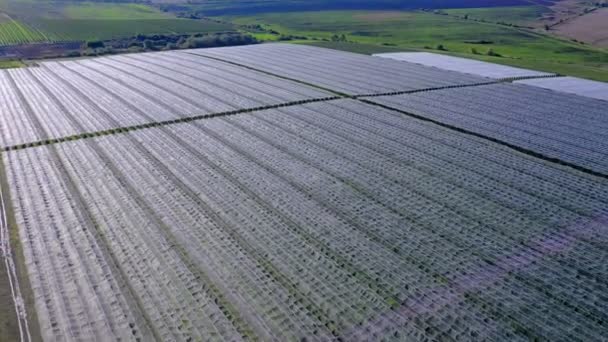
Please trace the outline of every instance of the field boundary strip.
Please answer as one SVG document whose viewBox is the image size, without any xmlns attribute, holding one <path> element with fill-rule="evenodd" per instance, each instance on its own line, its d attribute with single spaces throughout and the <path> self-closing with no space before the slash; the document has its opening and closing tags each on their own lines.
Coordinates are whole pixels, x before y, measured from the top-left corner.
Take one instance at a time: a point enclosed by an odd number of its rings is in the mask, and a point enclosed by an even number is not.
<svg viewBox="0 0 608 342">
<path fill-rule="evenodd" d="M 5 204 L 5 200 L 4 189 L 0 181 L 0 252 L 6 268 L 6 275 L 8 279 L 11 295 L 14 305 L 16 317 L 17 325 L 19 332 L 20 341 L 32 341 L 27 315 L 25 301 L 21 293 L 21 289 L 19 283 L 19 278 L 16 267 L 10 242 L 11 239 L 9 229 L 8 216 Z M 0 168 L 4 166 L 0 164 Z"/>
<path fill-rule="evenodd" d="M 533 79 L 554 78 L 563 77 L 563 75 L 556 73 L 555 74 L 545 75 L 528 76 L 524 76 L 510 77 L 500 78 L 499 81 L 504 82 L 511 82 L 523 80 Z"/>
<path fill-rule="evenodd" d="M 487 135 L 478 133 L 465 129 L 417 114 L 406 111 L 390 106 L 382 104 L 369 100 L 359 98 L 358 100 L 362 102 L 406 115 L 410 117 L 424 121 L 433 123 L 443 127 L 465 134 L 477 137 L 506 147 L 521 153 L 549 162 L 568 167 L 587 174 L 608 180 L 608 174 L 600 172 L 557 158 L 548 156 L 544 154 L 504 141 Z"/>
<path fill-rule="evenodd" d="M 29 148 L 47 145 L 52 145 L 72 141 L 80 140 L 97 137 L 125 133 L 150 128 L 159 127 L 163 126 L 196 121 L 213 118 L 229 116 L 259 111 L 300 105 L 317 102 L 325 102 L 343 98 L 339 96 L 328 97 L 294 101 L 271 105 L 262 106 L 208 114 L 204 114 L 182 117 L 175 119 L 151 122 L 135 125 L 119 127 L 105 130 L 85 132 L 73 135 L 54 138 L 43 139 L 16 145 L 5 146 L 0 149 L 3 152 L 23 150 Z"/>
</svg>

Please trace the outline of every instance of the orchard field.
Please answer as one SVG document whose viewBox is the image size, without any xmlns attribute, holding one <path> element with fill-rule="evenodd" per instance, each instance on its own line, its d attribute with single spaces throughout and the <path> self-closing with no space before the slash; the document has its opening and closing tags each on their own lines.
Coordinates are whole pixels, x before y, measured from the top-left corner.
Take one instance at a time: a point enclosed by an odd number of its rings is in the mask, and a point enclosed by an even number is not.
<svg viewBox="0 0 608 342">
<path fill-rule="evenodd" d="M 242 341 L 498 340 L 603 341 L 608 302 L 608 168 L 605 139 L 608 120 L 602 111 L 606 101 L 395 60 L 292 44 L 261 44 L 237 47 L 187 50 L 44 62 L 37 67 L 0 71 L 0 144 L 2 150 L 0 238 L 6 272 L 0 273 L 0 303 L 14 303 L 13 340 L 45 340 Z M 21 292 L 8 291 L 6 275 L 19 281 Z"/>
</svg>

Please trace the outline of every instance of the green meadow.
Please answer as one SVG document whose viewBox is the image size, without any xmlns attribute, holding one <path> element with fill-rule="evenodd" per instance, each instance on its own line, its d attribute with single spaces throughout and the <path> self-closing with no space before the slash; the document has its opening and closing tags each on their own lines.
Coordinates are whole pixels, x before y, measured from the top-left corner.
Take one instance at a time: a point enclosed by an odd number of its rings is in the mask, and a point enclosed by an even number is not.
<svg viewBox="0 0 608 342">
<path fill-rule="evenodd" d="M 155 8 L 146 5 L 129 3 L 124 4 L 110 3 L 72 3 L 65 6 L 63 10 L 66 19 L 91 20 L 139 20 L 162 19 L 167 19 L 171 17 Z"/>
<path fill-rule="evenodd" d="M 441 10 L 441 12 L 460 17 L 468 16 L 469 19 L 474 19 L 483 20 L 491 22 L 500 22 L 521 25 L 531 25 L 536 20 L 544 14 L 550 12 L 549 8 L 542 6 L 514 6 L 510 7 L 498 7 L 476 8 L 450 9 Z"/>
<path fill-rule="evenodd" d="M 76 19 L 39 19 L 36 24 L 43 32 L 49 32 L 63 40 L 103 40 L 121 38 L 134 36 L 138 34 L 187 34 L 231 31 L 232 27 L 228 25 L 198 20 L 171 18 L 165 19 L 100 19 L 96 20 Z"/>
</svg>

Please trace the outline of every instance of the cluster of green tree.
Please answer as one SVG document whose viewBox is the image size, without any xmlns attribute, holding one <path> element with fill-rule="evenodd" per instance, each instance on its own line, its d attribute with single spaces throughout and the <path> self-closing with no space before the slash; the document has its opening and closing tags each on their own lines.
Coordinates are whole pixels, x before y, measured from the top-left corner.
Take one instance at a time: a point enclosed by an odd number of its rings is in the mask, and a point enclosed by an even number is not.
<svg viewBox="0 0 608 342">
<path fill-rule="evenodd" d="M 217 33 L 186 35 L 167 35 L 163 34 L 147 35 L 141 34 L 134 37 L 104 41 L 90 41 L 86 43 L 86 48 L 81 52 L 71 52 L 69 56 L 84 55 L 100 55 L 127 52 L 157 51 L 178 49 L 201 48 L 243 45 L 259 43 L 253 36 L 246 34 L 233 32 L 235 33 Z"/>
<path fill-rule="evenodd" d="M 279 41 L 283 41 L 300 40 L 308 40 L 309 38 L 305 36 L 292 35 L 288 35 L 280 34 L 279 38 L 278 39 Z"/>
<path fill-rule="evenodd" d="M 486 53 L 482 53 L 475 48 L 471 48 L 471 53 L 476 55 L 480 55 L 484 54 L 488 56 L 497 57 L 502 57 L 502 55 L 496 52 L 492 49 L 488 49 Z"/>
<path fill-rule="evenodd" d="M 478 44 L 483 45 L 494 44 L 494 42 L 489 40 L 465 40 L 464 43 L 471 44 Z"/>
<path fill-rule="evenodd" d="M 331 41 L 336 42 L 347 42 L 347 39 L 345 35 L 343 34 L 339 35 L 335 34 L 331 36 Z"/>
<path fill-rule="evenodd" d="M 280 35 L 280 32 L 277 31 L 273 29 L 267 28 L 259 24 L 251 24 L 247 25 L 241 25 L 241 29 L 242 28 L 250 32 L 259 33 L 266 33 L 276 35 Z"/>
<path fill-rule="evenodd" d="M 199 36 L 190 36 L 183 43 L 178 42 L 177 48 L 204 48 L 211 47 L 232 46 L 254 44 L 258 42 L 253 36 L 247 34 L 237 33 L 229 33 L 227 34 L 210 34 Z"/>
<path fill-rule="evenodd" d="M 485 55 L 495 57 L 503 57 L 502 55 L 496 52 L 491 48 L 486 51 L 488 52 L 483 53 L 478 50 L 478 49 L 473 47 L 472 49 L 471 47 L 471 53 L 477 55 Z M 434 47 L 435 48 L 428 46 L 424 46 L 424 49 L 431 50 L 446 51 L 450 51 L 443 44 L 439 44 Z M 480 44 L 491 44 L 491 42 L 487 42 L 487 43 L 484 41 L 484 43 L 480 43 Z"/>
</svg>

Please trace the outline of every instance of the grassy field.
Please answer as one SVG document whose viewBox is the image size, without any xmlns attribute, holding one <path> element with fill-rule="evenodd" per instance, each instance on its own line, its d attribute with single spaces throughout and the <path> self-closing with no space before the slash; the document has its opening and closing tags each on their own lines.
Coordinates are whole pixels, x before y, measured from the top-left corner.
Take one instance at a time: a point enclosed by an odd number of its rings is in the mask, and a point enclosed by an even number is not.
<svg viewBox="0 0 608 342">
<path fill-rule="evenodd" d="M 258 24 L 268 30 L 273 30 L 285 35 L 306 37 L 310 40 L 331 40 L 334 34 L 345 35 L 348 41 L 379 47 L 379 53 L 388 45 L 392 48 L 436 50 L 440 45 L 446 50 L 439 52 L 462 55 L 472 58 L 492 61 L 497 63 L 524 67 L 599 80 L 608 81 L 608 50 L 598 49 L 526 30 L 506 26 L 459 19 L 455 17 L 422 12 L 390 11 L 327 11 L 325 12 L 308 12 L 276 13 L 248 16 L 233 16 L 224 18 L 243 25 Z M 258 34 L 258 39 L 269 39 L 268 34 Z M 487 56 L 490 49 L 501 57 Z M 479 44 L 482 40 L 491 44 Z M 367 46 L 365 50 L 375 52 Z M 347 50 L 353 45 L 346 45 Z"/>
<path fill-rule="evenodd" d="M 213 22 L 197 20 L 181 19 L 173 18 L 175 19 L 136 19 L 132 20 L 108 19 L 93 20 L 77 19 L 39 19 L 36 24 L 43 32 L 49 32 L 65 40 L 102 40 L 133 36 L 139 34 L 186 34 L 228 31 L 232 30 L 232 26 Z"/>
<path fill-rule="evenodd" d="M 11 247 L 13 254 L 13 260 L 15 264 L 22 299 L 27 311 L 27 320 L 31 337 L 31 341 L 42 341 L 34 301 L 34 297 L 26 270 L 25 259 L 23 254 L 22 243 L 19 237 L 18 228 L 16 224 L 13 208 L 10 203 L 10 194 L 8 193 L 9 185 L 3 158 L 0 158 L 0 190 L 3 191 L 4 205 Z M 15 311 L 15 306 L 12 294 L 10 288 L 10 283 L 15 281 L 15 279 L 10 279 L 3 259 L 0 268 L 0 309 L 0 341 L 16 341 L 20 340 L 18 321 Z M 0 61 L 0 68 L 2 68 L 10 61 Z"/>
<path fill-rule="evenodd" d="M 16 60 L 0 60 L 0 69 L 15 68 L 21 67 L 25 65 L 20 61 Z M 0 340 L 1 342 L 1 338 Z"/>
<path fill-rule="evenodd" d="M 544 6 L 514 6 L 512 7 L 475 8 L 455 9 L 446 9 L 441 11 L 443 12 L 452 15 L 463 17 L 466 15 L 471 19 L 485 20 L 491 22 L 501 22 L 522 25 L 536 25 L 535 21 L 539 19 L 544 14 L 550 12 L 550 9 Z"/>
<path fill-rule="evenodd" d="M 360 43 L 344 42 L 318 41 L 301 40 L 299 41 L 294 41 L 294 43 L 310 45 L 338 50 L 346 51 L 363 54 L 367 54 L 369 55 L 379 53 L 399 52 L 410 51 L 419 51 L 416 49 L 408 49 L 397 47 L 377 45 Z"/>
<path fill-rule="evenodd" d="M 67 40 L 104 40 L 144 34 L 178 33 L 183 34 L 227 31 L 231 30 L 233 26 L 207 21 L 176 18 L 149 6 L 138 4 L 80 3 L 71 3 L 63 8 L 62 15 L 53 17 L 41 18 L 37 20 L 37 25 L 41 30 L 55 34 Z"/>
<path fill-rule="evenodd" d="M 234 15 L 248 15 L 260 13 L 282 13 L 298 11 L 357 10 L 398 10 L 426 8 L 442 8 L 489 7 L 514 6 L 518 5 L 523 6 L 530 5 L 530 0 L 406 0 L 377 0 L 373 1 L 365 0 L 217 0 L 195 1 L 184 1 L 180 3 L 176 1 L 158 0 L 151 0 L 164 8 L 174 11 L 192 10 L 201 12 L 209 16 Z"/>
<path fill-rule="evenodd" d="M 139 20 L 162 19 L 172 18 L 169 15 L 149 6 L 138 4 L 126 4 L 104 3 L 77 3 L 68 5 L 64 8 L 63 12 L 66 18 L 70 19 L 89 20 L 106 20 L 110 19 L 117 20 Z"/>
</svg>

